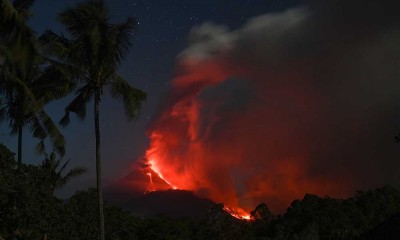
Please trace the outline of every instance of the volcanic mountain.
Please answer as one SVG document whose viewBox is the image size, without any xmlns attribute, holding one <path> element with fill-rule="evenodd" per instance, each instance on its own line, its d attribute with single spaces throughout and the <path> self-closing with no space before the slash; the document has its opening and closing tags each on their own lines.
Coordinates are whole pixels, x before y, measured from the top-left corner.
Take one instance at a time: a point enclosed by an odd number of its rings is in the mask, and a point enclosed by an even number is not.
<svg viewBox="0 0 400 240">
<path fill-rule="evenodd" d="M 209 210 L 215 203 L 208 199 L 198 197 L 190 191 L 173 189 L 153 171 L 144 165 L 139 166 L 134 166 L 132 171 L 124 177 L 110 185 L 105 189 L 104 193 L 106 201 L 131 211 L 137 216 L 146 217 L 152 217 L 160 215 L 171 217 L 189 217 L 199 219 L 205 216 Z"/>
</svg>

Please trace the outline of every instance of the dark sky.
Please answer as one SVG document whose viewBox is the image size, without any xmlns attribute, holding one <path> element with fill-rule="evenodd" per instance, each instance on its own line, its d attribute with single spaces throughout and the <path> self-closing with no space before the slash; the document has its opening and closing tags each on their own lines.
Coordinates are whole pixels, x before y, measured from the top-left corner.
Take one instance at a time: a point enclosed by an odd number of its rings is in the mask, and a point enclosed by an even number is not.
<svg viewBox="0 0 400 240">
<path fill-rule="evenodd" d="M 144 155 L 148 142 L 145 132 L 154 115 L 163 99 L 175 69 L 176 57 L 187 45 L 187 38 L 189 33 L 194 26 L 207 22 L 211 22 L 224 25 L 231 29 L 240 28 L 249 18 L 271 12 L 282 10 L 299 5 L 302 1 L 290 0 L 240 0 L 234 1 L 223 0 L 219 1 L 211 0 L 194 1 L 160 0 L 144 1 L 124 0 L 110 1 L 105 1 L 110 8 L 111 15 L 118 21 L 129 16 L 135 16 L 139 23 L 131 51 L 121 66 L 119 72 L 124 77 L 133 85 L 144 90 L 148 93 L 148 98 L 141 115 L 137 121 L 131 122 L 126 121 L 121 105 L 106 97 L 102 100 L 101 109 L 101 119 L 102 147 L 105 183 L 109 183 L 129 172 L 132 162 Z M 67 140 L 67 150 L 65 158 L 71 160 L 71 166 L 82 166 L 88 169 L 89 173 L 71 182 L 66 188 L 64 195 L 79 189 L 84 189 L 94 184 L 94 140 L 93 119 L 91 114 L 87 114 L 87 119 L 83 123 L 73 117 L 70 126 L 62 130 Z M 30 23 L 34 30 L 39 34 L 48 28 L 58 33 L 65 31 L 55 18 L 59 12 L 80 2 L 75 0 L 36 0 L 33 9 L 34 15 Z M 34 156 L 34 147 L 35 141 L 27 131 L 24 135 L 24 161 L 37 165 L 42 157 Z M 55 121 L 59 121 L 63 114 L 63 110 L 71 96 L 65 99 L 52 103 L 46 108 Z M 0 129 L 1 141 L 16 152 L 16 138 L 8 135 L 9 131 L 4 123 Z"/>
</svg>

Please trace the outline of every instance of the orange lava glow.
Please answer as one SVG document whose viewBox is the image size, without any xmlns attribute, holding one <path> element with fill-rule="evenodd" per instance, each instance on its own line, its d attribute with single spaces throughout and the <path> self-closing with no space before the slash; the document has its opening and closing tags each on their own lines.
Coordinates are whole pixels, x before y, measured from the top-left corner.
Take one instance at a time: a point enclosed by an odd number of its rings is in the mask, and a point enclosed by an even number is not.
<svg viewBox="0 0 400 240">
<path fill-rule="evenodd" d="M 177 187 L 172 184 L 166 179 L 165 179 L 161 173 L 161 172 L 157 166 L 156 162 L 152 160 L 149 160 L 148 162 L 149 166 L 158 176 L 161 179 L 166 183 L 173 189 L 175 190 L 178 189 Z M 150 182 L 151 186 L 153 184 L 152 182 L 151 173 L 148 173 L 146 174 L 150 176 Z"/>
<path fill-rule="evenodd" d="M 149 184 L 145 192 L 145 193 L 149 193 L 154 191 L 157 189 L 155 189 L 152 177 L 152 174 L 149 172 L 145 174 L 148 176 Z"/>
<path fill-rule="evenodd" d="M 232 216 L 238 219 L 243 220 L 251 220 L 251 216 L 247 212 L 240 208 L 234 209 L 230 208 L 226 206 L 224 206 L 224 210 Z"/>
<path fill-rule="evenodd" d="M 275 213 L 282 213 L 289 205 L 292 200 L 303 197 L 305 193 L 325 195 L 342 196 L 347 193 L 345 178 L 337 179 L 330 178 L 313 170 L 313 155 L 319 151 L 317 135 L 313 135 L 311 125 L 322 119 L 318 103 L 324 100 L 311 87 L 302 81 L 302 75 L 283 72 L 282 76 L 269 74 L 271 79 L 299 79 L 297 83 L 289 85 L 286 81 L 268 83 L 261 73 L 248 74 L 239 68 L 228 68 L 218 60 L 182 66 L 178 76 L 171 82 L 172 89 L 155 121 L 149 130 L 150 145 L 146 152 L 147 166 L 172 188 L 192 191 L 198 196 L 224 203 L 226 212 L 239 219 L 250 219 L 249 212 L 264 201 Z M 246 75 L 245 81 L 230 78 L 238 75 Z"/>
<path fill-rule="evenodd" d="M 227 206 L 224 206 L 224 210 L 232 216 L 238 219 L 243 220 L 251 220 L 251 217 L 249 213 L 244 210 L 240 208 L 231 208 Z M 161 179 L 170 186 L 173 190 L 177 190 L 178 188 L 170 183 L 169 181 L 164 178 L 157 167 L 154 160 L 149 160 L 148 163 L 148 167 Z M 145 193 L 153 192 L 158 190 L 154 187 L 152 178 L 152 174 L 148 172 L 146 175 L 149 176 L 149 186 L 146 191 Z M 185 190 L 182 187 L 181 190 Z"/>
</svg>

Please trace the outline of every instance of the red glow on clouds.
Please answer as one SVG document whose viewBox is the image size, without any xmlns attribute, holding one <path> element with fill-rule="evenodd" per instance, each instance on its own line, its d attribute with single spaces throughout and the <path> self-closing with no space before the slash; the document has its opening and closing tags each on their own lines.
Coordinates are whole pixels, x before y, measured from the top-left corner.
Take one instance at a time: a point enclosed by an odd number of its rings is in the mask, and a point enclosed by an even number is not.
<svg viewBox="0 0 400 240">
<path fill-rule="evenodd" d="M 317 119 L 315 98 L 319 96 L 305 85 L 269 84 L 267 89 L 259 79 L 259 75 L 245 82 L 254 85 L 252 99 L 241 108 L 236 110 L 235 97 L 243 98 L 240 92 L 237 96 L 233 96 L 238 89 L 225 91 L 223 84 L 228 84 L 230 77 L 240 73 L 234 70 L 228 70 L 217 62 L 209 62 L 205 64 L 198 64 L 194 67 L 189 64 L 190 72 L 186 68 L 182 76 L 178 76 L 173 82 L 172 94 L 149 133 L 150 145 L 146 153 L 147 163 L 154 172 L 174 189 L 190 190 L 199 196 L 209 198 L 214 201 L 226 204 L 226 210 L 233 216 L 248 220 L 250 211 L 261 202 L 266 202 L 274 211 L 283 211 L 293 199 L 299 198 L 308 192 L 320 194 L 341 194 L 346 190 L 339 188 L 341 180 L 334 181 L 318 176 L 309 176 L 308 170 L 310 163 L 308 159 L 310 139 L 306 135 L 307 122 L 311 122 Z M 293 77 L 285 73 L 284 77 Z"/>
<path fill-rule="evenodd" d="M 326 86 L 331 74 L 324 76 L 326 70 L 320 66 L 318 59 L 304 60 L 302 51 L 287 52 L 293 45 L 288 45 L 286 34 L 298 28 L 297 24 L 301 24 L 305 14 L 302 10 L 294 10 L 277 15 L 260 17 L 241 30 L 229 32 L 222 27 L 205 24 L 192 31 L 190 46 L 179 55 L 177 73 L 171 84 L 170 91 L 155 121 L 149 130 L 150 145 L 146 153 L 147 164 L 156 174 L 173 188 L 192 191 L 198 196 L 208 198 L 216 202 L 224 203 L 226 211 L 239 218 L 249 218 L 249 212 L 262 202 L 266 203 L 273 212 L 282 212 L 289 206 L 291 201 L 303 197 L 305 193 L 343 197 L 353 191 L 351 170 L 344 164 L 336 164 L 335 160 L 345 162 L 341 151 L 341 137 L 347 136 L 347 131 L 341 131 L 349 125 L 337 125 L 344 120 L 339 115 L 336 92 Z"/>
<path fill-rule="evenodd" d="M 226 27 L 207 23 L 193 28 L 188 39 L 188 46 L 178 57 L 177 73 L 171 84 L 170 91 L 148 132 L 150 145 L 146 153 L 146 164 L 151 172 L 154 189 L 174 188 L 192 191 L 199 196 L 224 203 L 228 212 L 239 217 L 250 211 L 264 201 L 273 212 L 283 212 L 294 199 L 301 198 L 307 193 L 337 197 L 345 197 L 356 190 L 390 182 L 394 172 L 392 159 L 399 154 L 398 149 L 386 143 L 395 130 L 388 125 L 397 126 L 398 118 L 398 96 L 393 78 L 398 72 L 395 64 L 397 56 L 387 53 L 394 52 L 382 45 L 389 39 L 386 35 L 369 38 L 353 36 L 349 42 L 337 34 L 337 27 L 331 33 L 328 28 L 334 26 L 330 21 L 319 21 L 320 14 L 313 14 L 312 9 L 296 8 L 279 13 L 267 14 L 250 20 L 241 28 L 230 32 Z M 156 187 L 155 178 L 163 180 L 162 188 Z"/>
</svg>

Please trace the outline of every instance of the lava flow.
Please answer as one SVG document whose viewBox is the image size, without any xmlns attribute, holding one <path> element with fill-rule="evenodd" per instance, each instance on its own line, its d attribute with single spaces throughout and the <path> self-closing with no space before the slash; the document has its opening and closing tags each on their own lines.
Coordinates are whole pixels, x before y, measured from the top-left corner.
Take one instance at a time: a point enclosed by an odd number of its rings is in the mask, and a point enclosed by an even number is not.
<svg viewBox="0 0 400 240">
<path fill-rule="evenodd" d="M 148 176 L 149 184 L 145 192 L 145 193 L 149 193 L 154 191 L 157 189 L 155 189 L 152 177 L 152 173 L 149 172 L 145 174 Z"/>
<path fill-rule="evenodd" d="M 243 210 L 239 208 L 235 209 L 232 209 L 227 206 L 224 206 L 224 210 L 232 216 L 238 219 L 245 220 L 251 220 L 251 215 L 246 212 Z"/>
<path fill-rule="evenodd" d="M 231 208 L 227 206 L 224 206 L 223 210 L 228 213 L 233 217 L 242 220 L 251 220 L 251 217 L 249 213 L 248 213 L 244 210 L 240 208 Z M 146 164 L 148 168 L 162 180 L 167 184 L 174 190 L 178 190 L 178 188 L 170 183 L 170 182 L 166 180 L 158 170 L 157 165 L 154 165 L 154 161 L 151 160 Z M 153 183 L 152 174 L 151 172 L 147 172 L 146 174 L 148 177 L 149 184 L 145 192 L 145 194 L 159 190 L 157 189 L 156 189 Z M 181 189 L 179 190 L 183 190 L 185 189 Z"/>
<path fill-rule="evenodd" d="M 163 177 L 160 171 L 154 161 L 150 160 L 149 162 L 148 160 L 148 165 L 151 170 L 152 168 L 152 171 L 156 173 L 159 178 L 161 179 L 173 189 L 175 189 L 173 190 L 179 189 L 168 181 L 168 180 Z M 153 185 L 151 177 L 151 173 L 146 173 L 149 174 L 150 174 L 150 182 L 149 184 Z"/>
</svg>

